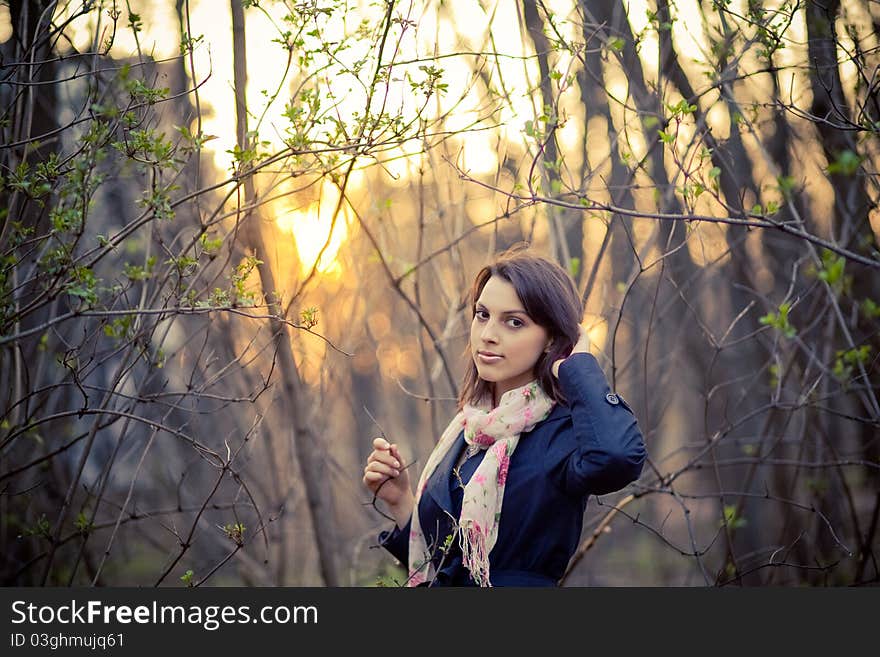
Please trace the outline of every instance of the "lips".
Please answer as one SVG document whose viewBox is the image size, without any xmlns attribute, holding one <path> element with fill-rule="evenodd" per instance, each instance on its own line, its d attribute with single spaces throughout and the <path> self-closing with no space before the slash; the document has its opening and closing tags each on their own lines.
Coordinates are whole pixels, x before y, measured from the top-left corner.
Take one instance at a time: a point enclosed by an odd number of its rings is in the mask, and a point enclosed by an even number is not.
<svg viewBox="0 0 880 657">
<path fill-rule="evenodd" d="M 485 364 L 490 364 L 498 362 L 504 357 L 490 352 L 479 351 L 477 354 L 478 359 Z"/>
</svg>

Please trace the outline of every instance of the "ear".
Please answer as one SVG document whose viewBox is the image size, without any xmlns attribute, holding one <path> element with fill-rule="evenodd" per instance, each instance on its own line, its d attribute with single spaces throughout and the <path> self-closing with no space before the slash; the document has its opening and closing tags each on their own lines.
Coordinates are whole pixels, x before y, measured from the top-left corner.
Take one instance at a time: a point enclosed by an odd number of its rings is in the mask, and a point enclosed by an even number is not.
<svg viewBox="0 0 880 657">
<path fill-rule="evenodd" d="M 551 348 L 553 344 L 553 340 L 551 339 L 546 346 L 544 350 L 544 353 L 549 353 Z"/>
</svg>

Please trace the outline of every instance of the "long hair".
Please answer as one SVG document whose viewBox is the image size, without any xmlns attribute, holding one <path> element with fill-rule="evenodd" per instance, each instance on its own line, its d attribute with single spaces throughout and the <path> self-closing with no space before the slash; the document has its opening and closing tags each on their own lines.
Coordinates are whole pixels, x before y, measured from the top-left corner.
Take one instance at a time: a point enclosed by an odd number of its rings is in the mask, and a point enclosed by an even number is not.
<svg viewBox="0 0 880 657">
<path fill-rule="evenodd" d="M 525 311 L 534 321 L 545 329 L 552 341 L 549 351 L 541 354 L 535 366 L 536 377 L 544 392 L 557 402 L 565 404 L 567 401 L 551 369 L 554 362 L 569 355 L 579 336 L 578 326 L 583 316 L 583 307 L 574 282 L 570 275 L 557 264 L 528 251 L 528 245 L 511 248 L 497 256 L 493 262 L 481 269 L 475 278 L 469 298 L 472 322 L 476 312 L 476 302 L 489 279 L 493 276 L 497 276 L 512 284 Z M 487 397 L 491 399 L 492 384 L 480 378 L 472 356 L 470 338 L 466 350 L 469 363 L 466 369 L 458 401 L 459 411 L 466 403 L 475 404 Z"/>
</svg>

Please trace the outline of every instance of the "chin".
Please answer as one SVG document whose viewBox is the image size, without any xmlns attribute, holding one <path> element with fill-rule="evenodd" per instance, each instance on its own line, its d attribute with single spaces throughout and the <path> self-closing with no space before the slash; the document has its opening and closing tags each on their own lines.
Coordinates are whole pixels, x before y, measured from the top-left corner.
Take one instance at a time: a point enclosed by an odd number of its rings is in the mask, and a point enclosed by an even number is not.
<svg viewBox="0 0 880 657">
<path fill-rule="evenodd" d="M 478 377 L 483 380 L 487 382 L 493 383 L 499 380 L 500 377 L 496 374 L 486 372 L 478 366 L 477 368 Z"/>
</svg>

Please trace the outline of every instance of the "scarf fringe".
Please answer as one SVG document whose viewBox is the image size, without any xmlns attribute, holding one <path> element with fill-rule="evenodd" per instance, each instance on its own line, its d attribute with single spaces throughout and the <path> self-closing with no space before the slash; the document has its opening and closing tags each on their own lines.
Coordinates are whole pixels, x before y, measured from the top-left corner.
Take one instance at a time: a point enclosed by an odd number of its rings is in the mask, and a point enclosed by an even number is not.
<svg viewBox="0 0 880 657">
<path fill-rule="evenodd" d="M 489 561 L 486 546 L 486 536 L 480 529 L 478 524 L 472 521 L 461 529 L 460 545 L 463 556 L 463 562 L 470 572 L 473 579 L 480 587 L 492 587 L 489 578 Z"/>
</svg>

